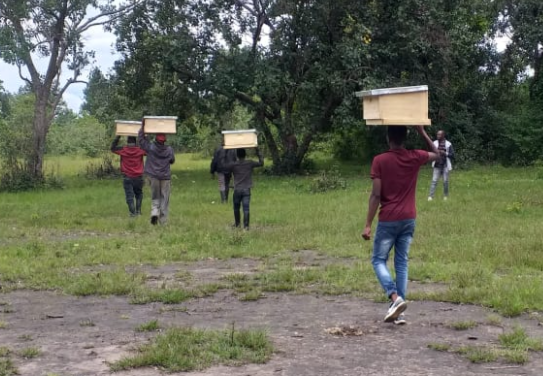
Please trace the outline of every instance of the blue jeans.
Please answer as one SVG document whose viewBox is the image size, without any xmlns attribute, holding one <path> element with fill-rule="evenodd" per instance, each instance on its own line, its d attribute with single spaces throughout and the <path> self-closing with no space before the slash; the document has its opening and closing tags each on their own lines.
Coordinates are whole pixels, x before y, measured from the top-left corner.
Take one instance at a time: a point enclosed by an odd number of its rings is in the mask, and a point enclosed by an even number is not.
<svg viewBox="0 0 543 376">
<path fill-rule="evenodd" d="M 415 227 L 415 219 L 409 219 L 407 220 L 388 222 L 379 222 L 376 231 L 372 259 L 372 264 L 377 277 L 381 285 L 389 298 L 394 293 L 396 293 L 405 300 L 408 280 L 408 257 L 410 245 L 413 238 Z M 394 248 L 394 265 L 396 277 L 396 281 L 393 280 L 387 265 L 387 261 L 393 246 Z"/>
<path fill-rule="evenodd" d="M 240 189 L 242 190 L 235 189 L 233 196 L 233 202 L 235 222 L 235 227 L 240 227 L 240 207 L 243 206 L 244 220 L 244 228 L 248 229 L 250 220 L 250 209 L 251 189 Z"/>
<path fill-rule="evenodd" d="M 444 197 L 448 197 L 449 193 L 449 172 L 448 167 L 444 166 L 442 167 L 434 167 L 433 170 L 433 174 L 431 186 L 429 196 L 433 198 L 435 193 L 439 178 L 443 176 Z"/>
</svg>

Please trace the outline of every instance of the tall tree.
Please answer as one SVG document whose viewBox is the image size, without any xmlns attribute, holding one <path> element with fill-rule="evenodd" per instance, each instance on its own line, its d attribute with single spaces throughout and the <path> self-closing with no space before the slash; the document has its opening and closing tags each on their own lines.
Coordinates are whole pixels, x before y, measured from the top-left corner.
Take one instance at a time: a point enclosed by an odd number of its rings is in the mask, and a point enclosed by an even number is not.
<svg viewBox="0 0 543 376">
<path fill-rule="evenodd" d="M 64 93 L 70 85 L 79 82 L 83 68 L 88 65 L 93 55 L 93 51 L 86 51 L 83 36 L 89 29 L 99 26 L 107 26 L 132 9 L 140 1 L 136 0 L 115 7 L 114 0 L 0 0 L 0 58 L 18 67 L 20 77 L 27 83 L 35 97 L 33 116 L 32 139 L 31 148 L 26 158 L 28 171 L 36 180 L 43 179 L 43 160 L 48 130 L 55 115 L 55 111 L 61 100 Z M 72 72 L 71 77 L 62 82 L 62 74 L 63 68 Z M 46 60 L 45 73 L 39 70 L 39 60 Z"/>
</svg>

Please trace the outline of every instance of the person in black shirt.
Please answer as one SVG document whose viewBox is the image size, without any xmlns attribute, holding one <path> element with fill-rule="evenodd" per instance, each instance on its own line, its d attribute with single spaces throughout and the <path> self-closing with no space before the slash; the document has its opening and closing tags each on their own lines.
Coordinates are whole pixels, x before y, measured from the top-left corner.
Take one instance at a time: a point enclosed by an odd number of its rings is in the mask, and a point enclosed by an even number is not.
<svg viewBox="0 0 543 376">
<path fill-rule="evenodd" d="M 253 169 L 264 165 L 264 161 L 259 149 L 256 147 L 256 154 L 258 158 L 258 162 L 250 160 L 246 160 L 246 149 L 236 149 L 238 162 L 224 163 L 224 165 L 227 169 L 232 172 L 234 179 L 234 188 L 233 203 L 235 223 L 235 228 L 240 227 L 240 222 L 241 218 L 240 213 L 240 208 L 243 204 L 243 214 L 244 212 L 243 223 L 244 229 L 249 230 L 250 214 L 250 207 L 251 189 L 253 185 L 252 179 Z"/>
<path fill-rule="evenodd" d="M 233 149 L 226 149 L 221 145 L 214 153 L 213 158 L 211 162 L 210 168 L 210 172 L 213 178 L 215 173 L 217 173 L 221 203 L 227 203 L 229 195 L 229 188 L 232 175 L 231 171 L 228 170 L 225 165 L 236 161 L 236 151 Z"/>
</svg>

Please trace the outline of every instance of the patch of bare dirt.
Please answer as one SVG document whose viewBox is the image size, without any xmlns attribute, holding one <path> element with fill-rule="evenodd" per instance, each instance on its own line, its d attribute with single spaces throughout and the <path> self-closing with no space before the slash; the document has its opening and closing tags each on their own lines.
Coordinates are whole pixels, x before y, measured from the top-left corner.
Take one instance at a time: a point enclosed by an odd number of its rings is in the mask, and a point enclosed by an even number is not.
<svg viewBox="0 0 543 376">
<path fill-rule="evenodd" d="M 10 304 L 0 306 L 0 320 L 8 325 L 0 331 L 0 346 L 6 346 L 16 352 L 28 347 L 39 347 L 42 354 L 33 360 L 12 356 L 22 376 L 40 376 L 52 373 L 64 376 L 82 376 L 111 375 L 108 364 L 129 354 L 139 345 L 147 342 L 156 334 L 134 332 L 137 325 L 157 319 L 162 327 L 177 326 L 223 329 L 235 322 L 237 328 L 266 328 L 278 351 L 268 364 L 237 367 L 217 367 L 190 374 L 196 376 L 235 376 L 264 375 L 283 376 L 436 375 L 442 376 L 473 375 L 541 375 L 543 368 L 543 356 L 537 353 L 531 354 L 531 361 L 525 366 L 511 366 L 500 363 L 472 364 L 461 356 L 427 349 L 429 343 L 444 342 L 458 346 L 496 343 L 498 335 L 516 325 L 523 325 L 531 336 L 543 338 L 543 327 L 528 317 L 502 320 L 500 327 L 491 325 L 488 319 L 490 311 L 479 307 L 432 302 L 410 302 L 407 312 L 408 325 L 398 326 L 381 322 L 388 305 L 351 297 L 340 297 L 281 294 L 267 294 L 265 298 L 251 302 L 242 302 L 230 291 L 222 290 L 214 296 L 191 300 L 179 305 L 166 306 L 162 304 L 131 305 L 126 297 L 94 298 L 79 298 L 47 292 L 19 291 L 0 294 L 0 301 Z M 211 283 L 230 273 L 253 273 L 259 270 L 261 261 L 248 258 L 226 261 L 208 260 L 190 264 L 164 266 L 145 270 L 158 281 L 166 278 L 193 279 L 200 283 Z M 121 376 L 156 376 L 164 374 L 158 369 L 140 369 L 115 374 Z M 474 321 L 479 323 L 478 327 L 465 331 L 452 330 L 449 324 L 460 321 Z M 311 265 L 319 255 L 310 254 L 304 258 Z M 444 288 L 425 284 L 419 288 Z"/>
</svg>

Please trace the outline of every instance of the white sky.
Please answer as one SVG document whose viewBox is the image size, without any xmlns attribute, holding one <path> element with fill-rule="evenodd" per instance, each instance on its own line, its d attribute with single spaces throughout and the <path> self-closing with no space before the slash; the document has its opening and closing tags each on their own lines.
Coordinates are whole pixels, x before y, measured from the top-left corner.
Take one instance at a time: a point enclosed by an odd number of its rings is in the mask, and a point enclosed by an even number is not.
<svg viewBox="0 0 543 376">
<path fill-rule="evenodd" d="M 114 46 L 115 42 L 115 36 L 111 33 L 105 31 L 100 27 L 96 27 L 89 30 L 84 36 L 85 44 L 88 50 L 95 51 L 95 61 L 85 69 L 80 79 L 86 80 L 90 71 L 95 67 L 100 68 L 102 72 L 107 73 L 112 68 L 114 63 L 120 56 L 115 50 Z M 17 92 L 24 83 L 20 78 L 16 67 L 5 63 L 0 60 L 0 79 L 3 83 L 3 88 L 10 92 Z M 72 110 L 78 113 L 84 100 L 83 90 L 85 89 L 85 84 L 72 84 L 65 93 L 63 99 Z M 502 51 L 509 42 L 509 38 L 505 36 L 496 39 L 498 50 Z M 43 72 L 46 68 L 44 60 L 36 62 Z M 70 76 L 71 72 L 66 71 L 64 75 L 66 80 Z"/>
</svg>

